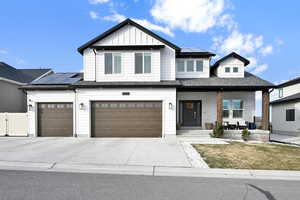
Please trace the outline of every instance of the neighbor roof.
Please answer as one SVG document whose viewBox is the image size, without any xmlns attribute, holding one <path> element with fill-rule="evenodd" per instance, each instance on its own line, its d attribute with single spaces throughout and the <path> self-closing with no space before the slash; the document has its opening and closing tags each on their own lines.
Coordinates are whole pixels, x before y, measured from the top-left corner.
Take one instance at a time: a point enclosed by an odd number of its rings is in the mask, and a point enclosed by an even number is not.
<svg viewBox="0 0 300 200">
<path fill-rule="evenodd" d="M 270 104 L 274 104 L 285 103 L 295 101 L 300 101 L 300 93 L 299 93 L 283 98 L 270 102 Z"/>
<path fill-rule="evenodd" d="M 118 30 L 127 25 L 131 25 L 136 27 L 150 35 L 163 43 L 169 46 L 178 51 L 181 49 L 176 45 L 164 39 L 158 35 L 142 26 L 132 20 L 128 18 L 127 19 L 120 23 L 108 30 L 91 40 L 78 48 L 79 53 L 83 54 L 83 51 L 87 48 L 91 46 L 95 43 L 101 40 L 111 34 Z"/>
<path fill-rule="evenodd" d="M 276 87 L 275 85 L 256 76 L 248 72 L 245 72 L 245 76 L 242 78 L 221 78 L 216 76 L 212 74 L 212 77 L 208 78 L 186 79 L 178 79 L 181 83 L 182 88 L 187 89 L 187 88 L 192 89 L 225 89 L 236 90 L 243 89 L 256 90 L 272 88 Z"/>
<path fill-rule="evenodd" d="M 244 63 L 244 66 L 246 66 L 251 62 L 245 58 L 234 52 L 231 53 L 218 60 L 211 68 L 214 69 L 218 67 L 220 63 L 227 59 L 231 57 L 233 57 L 237 59 L 238 59 Z"/>
<path fill-rule="evenodd" d="M 52 71 L 51 69 L 17 69 L 3 62 L 0 62 L 0 77 L 10 80 L 15 81 L 21 83 L 29 83 L 34 80 L 42 76 L 43 75 Z"/>
<path fill-rule="evenodd" d="M 52 74 L 51 74 L 31 83 L 33 85 L 67 85 L 75 83 L 81 80 L 82 78 L 83 77 L 79 76 L 79 73 L 54 73 Z"/>
<path fill-rule="evenodd" d="M 296 84 L 300 83 L 300 77 L 293 79 L 283 83 L 279 84 L 278 87 L 284 87 Z"/>
</svg>

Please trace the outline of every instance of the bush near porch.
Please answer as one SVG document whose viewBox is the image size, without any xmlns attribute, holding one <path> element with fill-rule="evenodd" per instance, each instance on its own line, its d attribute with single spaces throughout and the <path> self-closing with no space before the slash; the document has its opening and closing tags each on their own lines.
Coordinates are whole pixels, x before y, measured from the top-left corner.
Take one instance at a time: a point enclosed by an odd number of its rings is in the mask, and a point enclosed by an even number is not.
<svg viewBox="0 0 300 200">
<path fill-rule="evenodd" d="M 223 168 L 246 169 L 254 169 L 277 170 L 300 170 L 300 148 L 292 146 L 284 145 L 261 143 L 251 143 L 235 142 L 231 142 L 228 144 L 197 144 L 193 145 L 196 150 L 200 153 L 203 158 L 211 168 Z"/>
</svg>

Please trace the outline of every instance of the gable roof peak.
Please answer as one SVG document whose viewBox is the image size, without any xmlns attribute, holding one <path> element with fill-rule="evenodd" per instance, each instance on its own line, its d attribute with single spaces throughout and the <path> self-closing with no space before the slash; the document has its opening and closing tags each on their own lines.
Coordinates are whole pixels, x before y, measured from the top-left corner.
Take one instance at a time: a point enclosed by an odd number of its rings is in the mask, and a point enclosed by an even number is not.
<svg viewBox="0 0 300 200">
<path fill-rule="evenodd" d="M 129 18 L 125 19 L 125 20 L 109 29 L 81 46 L 77 49 L 80 54 L 83 54 L 83 51 L 95 43 L 99 41 L 118 30 L 127 25 L 132 25 L 155 38 L 165 44 L 169 46 L 177 51 L 180 51 L 181 49 L 181 48 L 174 44 L 161 37 L 160 36 L 141 25 Z"/>
</svg>

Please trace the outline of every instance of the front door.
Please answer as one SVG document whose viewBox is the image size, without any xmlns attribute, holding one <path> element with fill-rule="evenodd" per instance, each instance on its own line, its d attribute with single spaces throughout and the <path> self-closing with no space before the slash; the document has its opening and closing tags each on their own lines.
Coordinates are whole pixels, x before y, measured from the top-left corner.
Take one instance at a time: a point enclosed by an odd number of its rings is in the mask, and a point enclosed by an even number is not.
<svg viewBox="0 0 300 200">
<path fill-rule="evenodd" d="M 201 126 L 201 101 L 183 101 L 182 104 L 182 112 L 183 126 Z"/>
</svg>

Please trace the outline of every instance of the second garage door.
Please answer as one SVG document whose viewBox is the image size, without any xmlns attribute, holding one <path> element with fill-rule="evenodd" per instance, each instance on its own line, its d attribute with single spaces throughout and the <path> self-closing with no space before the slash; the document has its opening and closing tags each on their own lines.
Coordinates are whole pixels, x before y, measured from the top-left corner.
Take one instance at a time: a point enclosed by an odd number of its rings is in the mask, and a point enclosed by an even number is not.
<svg viewBox="0 0 300 200">
<path fill-rule="evenodd" d="M 162 102 L 92 102 L 92 125 L 91 129 L 92 137 L 162 137 Z"/>
<path fill-rule="evenodd" d="M 38 106 L 38 136 L 47 137 L 57 137 L 61 136 L 65 137 L 72 136 L 73 134 L 73 104 L 71 103 L 39 103 Z"/>
</svg>

